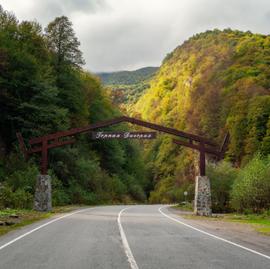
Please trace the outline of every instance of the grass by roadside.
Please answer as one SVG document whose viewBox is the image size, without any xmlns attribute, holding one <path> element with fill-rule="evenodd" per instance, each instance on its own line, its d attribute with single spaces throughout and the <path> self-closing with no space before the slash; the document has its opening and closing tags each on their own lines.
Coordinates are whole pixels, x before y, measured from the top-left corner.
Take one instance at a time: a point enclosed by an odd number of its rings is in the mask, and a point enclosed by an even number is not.
<svg viewBox="0 0 270 269">
<path fill-rule="evenodd" d="M 187 219 L 203 220 L 220 221 L 224 221 L 241 223 L 250 225 L 258 232 L 262 234 L 270 236 L 270 214 L 242 214 L 231 213 L 227 214 L 215 214 L 211 217 L 197 216 L 193 214 L 186 214 L 182 216 Z M 193 210 L 192 205 L 188 203 L 189 204 L 183 205 L 178 205 L 172 207 L 183 211 L 188 211 L 192 212 Z"/>
<path fill-rule="evenodd" d="M 56 207 L 51 211 L 53 212 L 38 212 L 33 210 L 21 209 L 8 209 L 0 210 L 0 236 L 5 234 L 11 231 L 22 227 L 33 223 L 37 221 L 45 219 L 51 217 L 56 214 L 62 213 L 66 213 L 76 209 L 80 208 L 80 206 L 62 206 L 60 207 Z"/>
<path fill-rule="evenodd" d="M 191 203 L 187 202 L 188 203 L 184 203 L 172 206 L 172 208 L 178 209 L 184 211 L 193 211 L 193 208 Z"/>
<path fill-rule="evenodd" d="M 244 223 L 252 225 L 257 232 L 270 236 L 270 216 L 263 215 L 247 214 L 249 215 L 235 214 L 227 214 L 224 216 L 224 220 L 227 221 L 235 222 Z"/>
</svg>

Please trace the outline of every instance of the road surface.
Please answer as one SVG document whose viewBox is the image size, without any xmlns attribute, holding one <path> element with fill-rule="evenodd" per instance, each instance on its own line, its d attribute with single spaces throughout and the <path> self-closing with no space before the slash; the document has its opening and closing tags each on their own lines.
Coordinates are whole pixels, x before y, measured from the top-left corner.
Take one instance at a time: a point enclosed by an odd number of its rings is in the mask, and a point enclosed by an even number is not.
<svg viewBox="0 0 270 269">
<path fill-rule="evenodd" d="M 187 221 L 173 214 L 165 207 L 154 205 L 140 205 L 136 206 L 109 206 L 89 208 L 39 222 L 4 236 L 0 237 L 0 269 L 32 269 L 36 268 L 57 269 L 107 269 L 111 268 L 120 269 L 177 269 L 181 268 L 200 269 L 217 269 L 221 268 L 236 269 L 261 269 L 270 268 L 270 248 L 268 253 L 263 253 L 256 249 L 247 248 L 238 242 L 226 241 L 226 238 L 216 237 L 212 234 L 189 225 Z"/>
</svg>

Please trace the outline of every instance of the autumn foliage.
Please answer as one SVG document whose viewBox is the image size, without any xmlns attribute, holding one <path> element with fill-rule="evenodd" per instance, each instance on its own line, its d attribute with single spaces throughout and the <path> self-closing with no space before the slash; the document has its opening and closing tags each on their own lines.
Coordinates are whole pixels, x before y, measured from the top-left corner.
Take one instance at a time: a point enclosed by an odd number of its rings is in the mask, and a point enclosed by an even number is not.
<svg viewBox="0 0 270 269">
<path fill-rule="evenodd" d="M 230 131 L 231 139 L 226 156 L 226 160 L 231 162 L 234 167 L 243 167 L 252 159 L 255 153 L 259 152 L 262 158 L 270 153 L 270 71 L 269 67 L 270 61 L 270 36 L 230 30 L 215 30 L 196 35 L 185 42 L 166 57 L 156 77 L 152 80 L 150 89 L 142 96 L 133 109 L 133 114 L 147 120 L 210 138 L 220 145 L 226 132 Z M 186 182 L 193 182 L 193 178 L 196 167 L 196 154 L 174 145 L 166 138 L 162 138 L 148 147 L 148 157 L 150 161 L 156 186 L 152 195 L 153 201 L 175 201 L 179 187 L 183 192 Z"/>
</svg>

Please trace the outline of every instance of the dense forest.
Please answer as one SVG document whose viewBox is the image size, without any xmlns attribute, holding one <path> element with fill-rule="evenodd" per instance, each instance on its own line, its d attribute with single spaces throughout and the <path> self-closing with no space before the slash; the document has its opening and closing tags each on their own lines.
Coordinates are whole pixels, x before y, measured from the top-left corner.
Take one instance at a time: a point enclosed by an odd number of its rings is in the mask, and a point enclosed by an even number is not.
<svg viewBox="0 0 270 269">
<path fill-rule="evenodd" d="M 43 135 L 60 130 L 83 126 L 120 115 L 119 110 L 111 104 L 97 77 L 83 70 L 84 61 L 82 53 L 79 48 L 80 44 L 72 28 L 72 24 L 66 16 L 55 18 L 44 30 L 38 22 L 26 21 L 19 22 L 14 14 L 7 12 L 0 7 L 0 109 L 1 113 L 0 124 L 0 207 L 18 207 L 25 208 L 32 207 L 35 182 L 39 167 L 39 156 L 34 157 L 26 163 L 18 149 L 18 144 L 16 138 L 16 132 L 21 131 L 26 141 L 30 138 Z M 53 193 L 53 204 L 58 205 L 71 203 L 88 204 L 142 201 L 146 199 L 145 190 L 147 186 L 146 171 L 137 143 L 128 141 L 108 141 L 96 142 L 90 139 L 90 135 L 79 135 L 75 145 L 50 150 L 50 161 L 49 172 L 52 177 Z M 127 130 L 128 126 L 115 126 L 113 130 Z"/>
<path fill-rule="evenodd" d="M 270 153 L 270 36 L 237 31 L 227 30 L 222 31 L 218 30 L 208 31 L 194 36 L 166 56 L 156 76 L 151 82 L 151 86 L 133 108 L 132 115 L 143 119 L 207 137 L 211 139 L 219 145 L 228 130 L 231 136 L 229 147 L 226 156 L 226 161 L 217 165 L 209 159 L 207 173 L 212 181 L 214 210 L 249 209 L 257 210 L 270 207 L 270 162 L 268 157 Z M 176 202 L 184 199 L 183 192 L 188 191 L 190 200 L 193 200 L 194 178 L 197 167 L 197 154 L 188 149 L 182 148 L 173 144 L 171 138 L 163 136 L 146 146 L 146 162 L 151 172 L 155 188 L 150 197 L 150 202 Z"/>
<path fill-rule="evenodd" d="M 146 91 L 150 86 L 150 82 L 156 73 L 158 69 L 157 67 L 146 67 L 133 71 L 123 71 L 107 73 L 100 73 L 96 74 L 101 78 L 102 83 L 106 86 L 108 94 L 112 100 L 113 104 L 117 105 L 124 113 L 128 113 L 132 108 L 133 106 L 138 100 Z"/>
</svg>

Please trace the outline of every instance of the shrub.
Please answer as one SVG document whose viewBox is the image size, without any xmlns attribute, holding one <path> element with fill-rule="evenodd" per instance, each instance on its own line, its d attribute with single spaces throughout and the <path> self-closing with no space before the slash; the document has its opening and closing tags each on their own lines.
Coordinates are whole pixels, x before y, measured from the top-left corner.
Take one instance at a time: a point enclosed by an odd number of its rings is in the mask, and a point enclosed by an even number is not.
<svg viewBox="0 0 270 269">
<path fill-rule="evenodd" d="M 37 166 L 29 164 L 31 165 L 27 166 L 22 170 L 16 170 L 11 174 L 6 177 L 6 181 L 10 187 L 11 186 L 14 190 L 21 189 L 22 189 L 33 194 L 36 182 L 36 178 L 39 173 L 38 170 Z"/>
<path fill-rule="evenodd" d="M 29 209 L 33 207 L 33 195 L 30 193 L 22 189 L 17 189 L 13 194 L 13 207 L 15 208 L 19 208 L 24 209 L 22 208 L 27 208 Z"/>
<path fill-rule="evenodd" d="M 150 192 L 149 202 L 154 204 L 157 203 L 169 203 L 171 202 L 171 198 L 170 191 L 172 189 L 173 183 L 173 178 L 171 177 L 167 177 L 157 183 L 154 190 Z"/>
<path fill-rule="evenodd" d="M 52 202 L 53 206 L 59 206 L 69 204 L 71 203 L 71 201 L 70 197 L 67 192 L 66 188 L 64 188 L 62 182 L 54 175 L 51 176 L 52 180 Z"/>
<path fill-rule="evenodd" d="M 4 208 L 8 207 L 13 208 L 32 208 L 33 204 L 33 195 L 30 193 L 22 189 L 18 189 L 14 192 L 11 187 L 6 184 L 1 186 L 0 191 L 0 208 Z"/>
<path fill-rule="evenodd" d="M 74 185 L 71 186 L 73 187 L 70 187 L 69 191 L 71 199 L 71 202 L 75 204 L 85 204 L 90 205 L 97 204 L 98 202 L 97 196 L 95 193 L 88 191 L 84 189 L 78 184 L 77 185 L 74 181 Z"/>
<path fill-rule="evenodd" d="M 145 202 L 147 198 L 142 186 L 138 184 L 138 181 L 136 177 L 125 173 L 126 174 L 121 175 L 121 178 L 125 179 L 123 180 L 128 189 L 128 194 L 130 194 L 130 199 L 132 199 L 132 198 L 137 201 L 144 202 Z"/>
<path fill-rule="evenodd" d="M 9 205 L 12 205 L 12 195 L 13 193 L 11 188 L 5 184 L 6 185 L 1 185 L 0 188 L 0 207 L 3 208 L 8 207 L 12 207 Z"/>
<path fill-rule="evenodd" d="M 129 186 L 129 192 L 134 199 L 138 201 L 144 202 L 146 200 L 146 196 L 141 186 L 137 184 Z"/>
<path fill-rule="evenodd" d="M 237 176 L 237 169 L 235 168 L 228 162 L 223 161 L 216 165 L 212 163 L 208 164 L 207 169 L 207 175 L 209 176 L 211 184 L 211 190 L 212 208 L 213 212 L 228 212 L 232 210 L 230 206 L 230 194 L 232 187 L 233 183 Z"/>
<path fill-rule="evenodd" d="M 255 156 L 240 172 L 238 177 L 236 181 L 234 182 L 231 197 L 231 202 L 234 209 L 241 212 L 251 211 L 255 213 L 258 213 L 265 210 L 269 210 L 270 206 L 270 158 L 263 159 L 259 156 Z"/>
<path fill-rule="evenodd" d="M 150 192 L 149 202 L 152 203 L 172 203 L 179 202 L 181 198 L 178 194 L 179 194 L 179 190 L 180 188 L 176 186 L 175 182 L 175 178 L 173 176 L 169 176 L 159 181 L 156 185 L 154 191 Z M 182 188 L 180 191 L 182 194 L 184 191 Z"/>
<path fill-rule="evenodd" d="M 9 157 L 4 166 L 2 179 L 0 180 L 4 182 L 0 187 L 0 207 L 5 208 L 5 207 L 14 208 L 33 208 L 33 199 L 34 189 L 36 178 L 38 171 L 37 167 L 31 162 L 27 163 L 19 156 L 15 153 L 11 153 Z"/>
<path fill-rule="evenodd" d="M 117 175 L 113 175 L 111 179 L 108 183 L 108 188 L 107 190 L 111 197 L 111 200 L 114 201 L 121 199 L 127 192 L 127 188 L 126 186 Z"/>
<path fill-rule="evenodd" d="M 191 204 L 194 199 L 194 192 L 195 186 L 193 182 L 186 182 L 180 187 L 175 188 L 171 191 L 172 201 L 173 203 L 190 202 Z M 187 192 L 187 196 L 184 195 L 185 192 Z"/>
<path fill-rule="evenodd" d="M 66 205 L 71 203 L 71 201 L 70 197 L 67 192 L 63 189 L 64 190 L 58 189 L 53 189 L 52 196 L 52 205 L 55 206 L 61 206 Z"/>
</svg>

